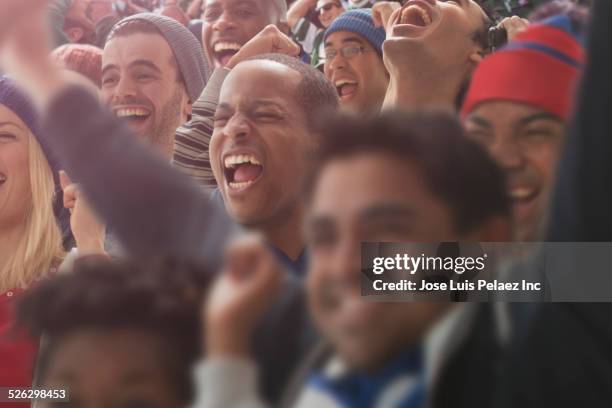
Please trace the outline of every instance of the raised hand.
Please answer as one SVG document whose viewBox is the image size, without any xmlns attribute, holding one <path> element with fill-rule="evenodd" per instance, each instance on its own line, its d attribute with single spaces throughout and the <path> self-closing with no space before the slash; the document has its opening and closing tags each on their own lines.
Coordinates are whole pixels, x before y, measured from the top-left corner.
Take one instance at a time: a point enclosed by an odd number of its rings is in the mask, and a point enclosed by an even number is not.
<svg viewBox="0 0 612 408">
<path fill-rule="evenodd" d="M 317 0 L 296 0 L 290 7 L 287 13 L 287 20 L 289 27 L 293 28 L 297 24 L 299 20 L 305 16 L 312 10 L 316 7 Z"/>
<path fill-rule="evenodd" d="M 383 27 L 387 32 L 387 27 L 393 13 L 401 8 L 400 4 L 396 2 L 382 1 L 374 4 L 372 8 L 372 16 L 374 25 L 378 27 Z"/>
<path fill-rule="evenodd" d="M 230 60 L 226 66 L 231 69 L 241 62 L 258 55 L 270 53 L 279 53 L 297 57 L 300 53 L 300 48 L 291 38 L 284 34 L 274 25 L 268 25 L 254 37 L 241 47 L 241 48 Z"/>
<path fill-rule="evenodd" d="M 100 254 L 104 254 L 105 226 L 93 211 L 77 184 L 73 183 L 64 171 L 60 171 L 60 181 L 63 192 L 63 203 L 65 208 L 69 209 L 71 214 L 70 221 L 72 231 L 79 251 L 79 255 Z"/>
<path fill-rule="evenodd" d="M 45 8 L 48 3 L 48 0 L 2 0 L 2 4 L 0 8 L 0 47 L 2 47 L 7 38 L 13 30 L 21 24 L 23 19 L 41 12 L 44 12 Z"/>
<path fill-rule="evenodd" d="M 518 34 L 526 29 L 530 24 L 529 20 L 520 17 L 515 15 L 516 16 L 507 17 L 502 20 L 497 26 L 505 29 L 507 33 L 509 42 L 513 40 L 516 36 Z"/>
<path fill-rule="evenodd" d="M 51 36 L 46 17 L 46 13 L 48 0 L 3 0 L 0 9 L 0 67 L 17 81 L 39 107 L 43 107 L 65 84 L 60 69 L 52 61 L 49 55 L 50 51 Z"/>
<path fill-rule="evenodd" d="M 245 357 L 249 355 L 249 346 L 254 328 L 277 297 L 284 273 L 275 257 L 258 237 L 249 237 L 230 246 L 227 252 L 225 268 L 212 289 L 205 305 L 204 314 L 204 326 L 207 354 L 214 357 L 219 355 Z"/>
</svg>

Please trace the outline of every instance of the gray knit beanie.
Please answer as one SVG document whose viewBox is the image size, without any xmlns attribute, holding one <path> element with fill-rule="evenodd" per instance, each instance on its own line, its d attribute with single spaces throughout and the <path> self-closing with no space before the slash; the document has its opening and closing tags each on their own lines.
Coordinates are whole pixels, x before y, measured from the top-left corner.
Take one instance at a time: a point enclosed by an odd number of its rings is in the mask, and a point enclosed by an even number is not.
<svg viewBox="0 0 612 408">
<path fill-rule="evenodd" d="M 147 21 L 156 27 L 168 43 L 174 55 L 183 78 L 191 102 L 195 102 L 200 96 L 207 82 L 210 75 L 210 68 L 204 56 L 202 47 L 197 39 L 187 28 L 176 21 L 168 17 L 151 13 L 139 13 L 120 20 L 111 30 L 114 31 L 121 26 L 131 21 L 138 20 Z"/>
</svg>

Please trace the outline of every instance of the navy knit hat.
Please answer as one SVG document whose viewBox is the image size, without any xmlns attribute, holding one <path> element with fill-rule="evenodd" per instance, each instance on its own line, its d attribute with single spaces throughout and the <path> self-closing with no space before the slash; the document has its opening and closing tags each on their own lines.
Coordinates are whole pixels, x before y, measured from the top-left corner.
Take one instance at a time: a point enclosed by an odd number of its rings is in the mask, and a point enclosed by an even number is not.
<svg viewBox="0 0 612 408">
<path fill-rule="evenodd" d="M 14 82 L 4 75 L 0 75 L 0 104 L 5 106 L 21 119 L 40 144 L 46 158 L 52 171 L 55 185 L 55 195 L 53 204 L 54 212 L 60 226 L 65 246 L 69 244 L 72 239 L 72 235 L 70 229 L 70 215 L 67 209 L 63 207 L 62 191 L 59 182 L 59 174 L 60 166 L 51 153 L 45 144 L 40 132 L 39 123 L 39 119 L 35 109 L 29 100 L 18 88 Z"/>
<path fill-rule="evenodd" d="M 373 22 L 371 9 L 353 9 L 345 12 L 335 19 L 334 21 L 326 31 L 324 37 L 324 42 L 330 34 L 337 32 L 351 32 L 356 33 L 365 38 L 380 55 L 382 55 L 382 45 L 386 37 L 385 30 L 381 27 L 375 27 Z"/>
</svg>

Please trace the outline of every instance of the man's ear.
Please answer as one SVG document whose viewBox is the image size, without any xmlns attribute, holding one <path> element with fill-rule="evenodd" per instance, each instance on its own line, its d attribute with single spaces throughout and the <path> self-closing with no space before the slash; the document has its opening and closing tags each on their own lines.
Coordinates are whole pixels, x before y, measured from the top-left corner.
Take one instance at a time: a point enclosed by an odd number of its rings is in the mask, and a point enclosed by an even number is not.
<svg viewBox="0 0 612 408">
<path fill-rule="evenodd" d="M 183 118 L 185 118 L 185 122 L 189 121 L 191 117 L 192 112 L 193 104 L 189 99 L 189 97 L 185 94 L 186 101 L 184 101 L 183 106 L 182 112 L 181 113 Z"/>
<path fill-rule="evenodd" d="M 477 65 L 483 60 L 485 56 L 485 52 L 479 47 L 475 47 L 470 54 L 469 53 L 468 59 L 472 64 L 476 66 Z"/>
<path fill-rule="evenodd" d="M 65 33 L 71 43 L 78 43 L 84 37 L 85 33 L 84 29 L 80 27 L 72 27 L 63 31 L 65 32 Z"/>
</svg>

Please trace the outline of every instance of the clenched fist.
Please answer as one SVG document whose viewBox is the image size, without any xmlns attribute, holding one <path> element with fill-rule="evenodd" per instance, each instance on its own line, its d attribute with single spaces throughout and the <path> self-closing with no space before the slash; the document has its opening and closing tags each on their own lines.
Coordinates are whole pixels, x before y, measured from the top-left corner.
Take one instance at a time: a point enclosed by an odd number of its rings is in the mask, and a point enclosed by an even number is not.
<svg viewBox="0 0 612 408">
<path fill-rule="evenodd" d="M 273 254 L 258 237 L 254 236 L 242 240 L 230 246 L 227 252 L 225 267 L 210 293 L 205 305 L 204 314 L 204 327 L 206 342 L 206 349 L 209 356 L 218 355 L 245 357 L 249 352 L 252 332 L 277 297 L 279 293 L 284 275 L 284 271 Z"/>
<path fill-rule="evenodd" d="M 300 53 L 300 48 L 291 38 L 284 34 L 274 25 L 268 25 L 254 37 L 240 48 L 241 49 L 231 58 L 226 67 L 231 69 L 241 62 L 258 55 L 273 53 L 285 54 L 291 56 L 297 57 Z"/>
</svg>

